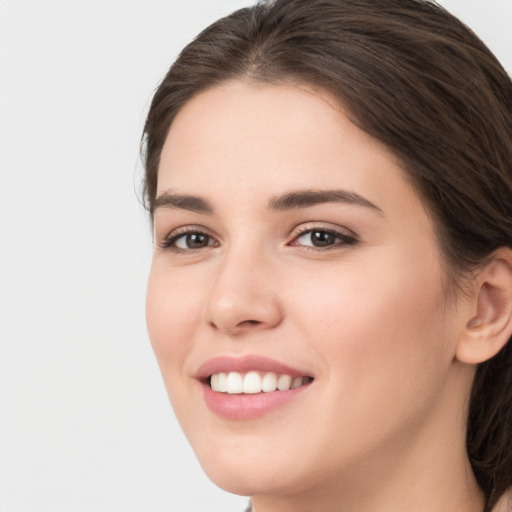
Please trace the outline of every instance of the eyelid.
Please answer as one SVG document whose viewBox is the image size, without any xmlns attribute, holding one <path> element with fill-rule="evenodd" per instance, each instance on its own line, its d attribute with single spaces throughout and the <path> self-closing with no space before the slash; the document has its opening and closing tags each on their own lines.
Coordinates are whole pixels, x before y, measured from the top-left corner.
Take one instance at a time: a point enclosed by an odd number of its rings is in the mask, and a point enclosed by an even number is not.
<svg viewBox="0 0 512 512">
<path fill-rule="evenodd" d="M 302 224 L 294 229 L 287 244 L 295 247 L 299 247 L 304 250 L 321 251 L 331 250 L 346 246 L 355 244 L 360 241 L 359 237 L 351 230 L 345 227 L 328 223 L 314 222 Z M 323 248 L 296 244 L 292 243 L 308 232 L 321 231 L 333 234 L 342 239 L 343 243 L 338 243 L 328 247 Z"/>
<path fill-rule="evenodd" d="M 196 252 L 201 250 L 208 249 L 212 245 L 208 245 L 202 248 L 192 249 L 182 249 L 173 245 L 177 239 L 188 234 L 201 234 L 215 241 L 217 247 L 219 244 L 217 237 L 211 233 L 211 231 L 203 226 L 197 225 L 186 225 L 174 229 L 169 233 L 160 241 L 158 241 L 158 246 L 162 249 L 178 253 Z"/>
<path fill-rule="evenodd" d="M 357 239 L 359 238 L 356 233 L 349 228 L 328 222 L 316 221 L 311 221 L 309 222 L 302 223 L 293 228 L 291 233 L 290 238 L 294 238 L 306 232 L 313 230 L 319 230 L 328 231 L 341 234 L 345 236 L 350 237 Z"/>
</svg>

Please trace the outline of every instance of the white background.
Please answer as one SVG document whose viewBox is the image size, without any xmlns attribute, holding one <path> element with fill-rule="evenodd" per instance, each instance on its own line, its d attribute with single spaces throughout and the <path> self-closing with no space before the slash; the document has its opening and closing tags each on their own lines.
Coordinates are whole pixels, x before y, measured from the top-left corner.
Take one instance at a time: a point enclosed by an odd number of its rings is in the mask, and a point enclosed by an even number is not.
<svg viewBox="0 0 512 512">
<path fill-rule="evenodd" d="M 56 1 L 0 0 L 0 404 L 0 511 L 5 512 L 242 512 L 247 500 L 220 491 L 203 475 L 171 412 L 145 330 L 144 295 L 151 250 L 151 239 L 145 214 L 137 199 L 141 172 L 138 157 L 138 145 L 144 118 L 153 90 L 179 51 L 197 32 L 219 16 L 251 3 L 247 0 L 150 0 Z M 470 25 L 512 72 L 512 0 L 446 0 L 441 2 Z"/>
</svg>

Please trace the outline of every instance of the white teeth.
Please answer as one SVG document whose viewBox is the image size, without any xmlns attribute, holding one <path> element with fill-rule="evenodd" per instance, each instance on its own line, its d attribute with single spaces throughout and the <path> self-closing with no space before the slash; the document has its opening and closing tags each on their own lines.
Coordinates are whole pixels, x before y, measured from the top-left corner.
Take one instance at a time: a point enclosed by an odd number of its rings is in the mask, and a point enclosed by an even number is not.
<svg viewBox="0 0 512 512">
<path fill-rule="evenodd" d="M 298 377 L 294 379 L 292 384 L 291 389 L 294 389 L 301 386 L 303 382 L 303 381 L 302 377 Z"/>
<path fill-rule="evenodd" d="M 292 380 L 291 376 L 287 375 L 281 375 L 278 380 L 277 383 L 277 387 L 280 391 L 284 391 L 289 390 L 291 386 Z"/>
<path fill-rule="evenodd" d="M 210 379 L 210 385 L 212 389 L 212 390 L 220 392 L 227 392 L 227 374 L 222 372 L 217 374 L 213 374 Z"/>
<path fill-rule="evenodd" d="M 285 391 L 299 387 L 310 382 L 311 379 L 304 377 L 297 377 L 293 378 L 289 375 L 284 374 L 279 376 L 273 372 L 268 372 L 262 375 L 256 371 L 251 371 L 245 374 L 235 372 L 226 373 L 222 372 L 210 376 L 210 386 L 213 391 L 224 392 L 230 394 L 255 394 L 263 392 Z"/>
<path fill-rule="evenodd" d="M 243 379 L 243 393 L 253 394 L 261 392 L 261 379 L 259 375 L 255 370 L 251 372 L 247 373 Z"/>
<path fill-rule="evenodd" d="M 218 386 L 218 391 L 223 392 L 227 392 L 227 373 L 222 372 L 217 375 L 219 375 Z"/>
<path fill-rule="evenodd" d="M 241 374 L 234 372 L 230 372 L 227 377 L 226 384 L 226 390 L 228 394 L 238 394 L 243 392 L 243 380 Z"/>
<path fill-rule="evenodd" d="M 276 390 L 277 386 L 277 377 L 275 373 L 266 373 L 263 378 L 262 381 L 261 388 L 263 392 L 272 392 Z"/>
</svg>

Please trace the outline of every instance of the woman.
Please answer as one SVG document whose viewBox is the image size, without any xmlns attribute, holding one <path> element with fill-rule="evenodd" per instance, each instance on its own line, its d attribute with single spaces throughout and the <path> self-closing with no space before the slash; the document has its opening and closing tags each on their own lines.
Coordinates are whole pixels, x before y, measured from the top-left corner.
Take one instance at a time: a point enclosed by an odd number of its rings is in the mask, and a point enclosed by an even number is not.
<svg viewBox="0 0 512 512">
<path fill-rule="evenodd" d="M 145 127 L 146 201 L 154 224 L 155 248 L 148 288 L 147 315 L 149 333 L 170 398 L 178 418 L 205 471 L 216 484 L 231 492 L 250 496 L 256 512 L 321 511 L 486 511 L 507 509 L 506 492 L 512 482 L 511 332 L 512 328 L 512 83 L 496 59 L 471 31 L 436 4 L 419 0 L 281 0 L 238 11 L 210 26 L 185 48 L 155 93 Z"/>
</svg>

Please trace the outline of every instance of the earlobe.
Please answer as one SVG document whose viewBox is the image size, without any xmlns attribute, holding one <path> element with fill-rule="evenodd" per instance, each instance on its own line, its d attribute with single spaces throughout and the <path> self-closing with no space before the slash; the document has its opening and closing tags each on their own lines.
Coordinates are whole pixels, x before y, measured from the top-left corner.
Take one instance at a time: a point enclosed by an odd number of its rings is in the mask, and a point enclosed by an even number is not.
<svg viewBox="0 0 512 512">
<path fill-rule="evenodd" d="M 457 344 L 456 357 L 458 361 L 469 364 L 479 364 L 491 358 L 499 352 L 508 341 L 512 333 L 512 250 L 505 248 L 498 249 L 493 258 L 479 273 L 476 278 L 475 302 L 473 311 Z"/>
</svg>

